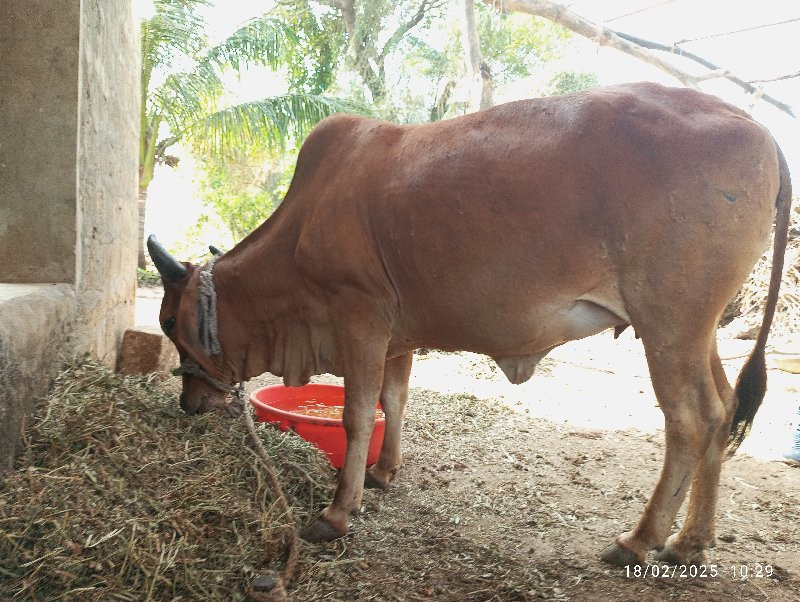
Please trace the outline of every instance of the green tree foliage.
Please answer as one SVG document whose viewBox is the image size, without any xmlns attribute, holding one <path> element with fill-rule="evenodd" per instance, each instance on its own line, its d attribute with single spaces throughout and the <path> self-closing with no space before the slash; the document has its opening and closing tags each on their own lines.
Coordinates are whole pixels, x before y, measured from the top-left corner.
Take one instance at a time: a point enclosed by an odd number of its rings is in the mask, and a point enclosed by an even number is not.
<svg viewBox="0 0 800 602">
<path fill-rule="evenodd" d="M 451 20 L 437 20 L 428 28 L 427 35 L 412 35 L 407 39 L 398 85 L 392 87 L 396 92 L 396 113 L 401 121 L 412 122 L 432 121 L 461 114 L 468 110 L 468 104 L 459 89 L 466 75 L 460 22 Z M 571 32 L 547 20 L 516 13 L 501 13 L 484 4 L 477 4 L 476 9 L 478 20 L 478 30 L 483 58 L 492 73 L 495 88 L 534 74 L 548 62 L 560 57 L 571 40 Z"/>
<path fill-rule="evenodd" d="M 567 71 L 557 73 L 549 82 L 546 91 L 548 95 L 562 95 L 598 86 L 599 82 L 595 74 L 588 72 L 578 72 Z"/>
<path fill-rule="evenodd" d="M 379 109 L 391 110 L 391 104 L 386 105 L 389 89 L 387 85 L 387 66 L 397 54 L 403 52 L 406 40 L 411 31 L 429 29 L 434 21 L 444 15 L 445 0 L 338 0 L 341 17 L 348 40 L 347 66 L 360 77 L 364 85 L 368 90 L 372 101 Z"/>
<path fill-rule="evenodd" d="M 295 33 L 291 23 L 269 14 L 251 20 L 218 45 L 210 46 L 206 32 L 207 25 L 196 9 L 210 0 L 154 0 L 155 14 L 141 23 L 142 59 L 142 82 L 140 166 L 140 187 L 146 188 L 152 177 L 152 164 L 167 161 L 167 148 L 185 137 L 201 150 L 222 155 L 232 153 L 244 145 L 271 148 L 282 147 L 289 138 L 302 139 L 316 122 L 334 112 L 360 110 L 353 103 L 316 95 L 321 89 L 319 85 L 311 86 L 299 93 L 276 96 L 248 103 L 226 106 L 222 73 L 227 70 L 239 71 L 254 64 L 276 68 L 284 62 L 287 55 L 302 47 L 304 37 Z M 162 124 L 169 126 L 165 136 Z M 306 78 L 319 79 L 321 75 Z"/>
<path fill-rule="evenodd" d="M 234 240 L 238 242 L 263 222 L 277 207 L 287 192 L 295 166 L 296 153 L 292 152 L 274 156 L 264 156 L 256 157 L 252 155 L 233 161 L 210 157 L 203 160 L 203 199 L 219 216 L 232 233 Z"/>
<path fill-rule="evenodd" d="M 411 31 L 425 31 L 444 17 L 447 0 L 279 0 L 273 14 L 291 23 L 299 42 L 294 48 L 300 51 L 289 58 L 289 68 L 295 89 L 311 90 L 315 84 L 321 90 L 330 85 L 344 96 L 370 106 L 373 113 L 389 118 L 394 118 L 391 90 L 392 79 L 389 75 L 407 49 L 406 42 Z"/>
<path fill-rule="evenodd" d="M 483 57 L 491 69 L 496 87 L 529 76 L 546 63 L 561 56 L 565 46 L 572 36 L 570 31 L 547 20 L 517 13 L 501 13 L 484 4 L 476 5 L 478 16 L 478 29 Z"/>
<path fill-rule="evenodd" d="M 412 123 L 417 122 L 436 121 L 452 114 L 455 106 L 461 114 L 466 110 L 466 102 L 453 103 L 453 95 L 464 76 L 465 71 L 460 34 L 457 23 L 442 24 L 439 40 L 443 40 L 445 44 L 435 44 L 415 36 L 410 37 L 408 41 L 408 49 L 403 60 L 398 83 L 396 103 L 398 107 L 395 111 L 400 121 Z"/>
<path fill-rule="evenodd" d="M 341 19 L 331 9 L 324 9 L 308 0 L 285 0 L 277 3 L 271 14 L 288 25 L 295 35 L 285 45 L 285 64 L 287 68 L 287 78 L 290 91 L 302 93 L 321 94 L 329 90 L 334 81 L 338 68 L 343 64 L 347 46 L 347 42 Z"/>
<path fill-rule="evenodd" d="M 202 154 L 232 157 L 243 148 L 281 148 L 290 140 L 301 140 L 319 120 L 332 113 L 362 110 L 352 103 L 316 94 L 319 86 L 309 85 L 305 91 L 266 98 L 241 104 L 227 105 L 222 75 L 226 71 L 238 72 L 252 65 L 276 68 L 285 62 L 287 54 L 303 47 L 305 32 L 295 33 L 290 22 L 268 14 L 250 20 L 226 39 L 215 45 L 208 43 L 207 26 L 198 9 L 210 0 L 153 0 L 154 15 L 141 21 L 142 85 L 139 172 L 140 204 L 140 234 L 142 239 L 146 192 L 158 163 L 176 164 L 178 159 L 168 154 L 169 147 L 184 139 Z M 140 248 L 139 266 L 144 266 L 144 251 Z M 320 74 L 307 77 L 311 81 L 325 77 Z M 308 74 L 316 73 L 312 62 Z"/>
<path fill-rule="evenodd" d="M 372 114 L 402 123 L 433 121 L 465 113 L 469 109 L 462 87 L 466 72 L 459 11 L 449 10 L 457 4 L 440 0 L 279 0 L 269 16 L 285 24 L 293 33 L 282 41 L 290 93 L 303 95 L 329 93 L 369 106 Z M 294 163 L 294 156 L 282 161 L 271 158 L 280 154 L 241 154 L 233 161 L 204 160 L 206 199 L 239 239 L 263 221 L 283 198 Z M 476 7 L 482 54 L 498 87 L 540 72 L 546 63 L 560 57 L 571 42 L 571 33 L 547 20 L 516 13 L 502 13 L 480 3 Z M 592 74 L 560 73 L 543 89 L 546 93 L 562 93 L 593 85 Z"/>
</svg>

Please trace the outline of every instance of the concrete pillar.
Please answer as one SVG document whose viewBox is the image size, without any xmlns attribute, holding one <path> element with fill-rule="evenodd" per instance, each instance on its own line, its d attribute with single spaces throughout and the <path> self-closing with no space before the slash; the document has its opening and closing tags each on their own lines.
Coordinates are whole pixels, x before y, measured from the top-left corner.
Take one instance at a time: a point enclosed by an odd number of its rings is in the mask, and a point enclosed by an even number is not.
<svg viewBox="0 0 800 602">
<path fill-rule="evenodd" d="M 81 0 L 82 10 L 80 46 L 80 71 L 78 109 L 77 165 L 76 290 L 78 309 L 72 337 L 73 348 L 79 353 L 88 352 L 114 366 L 124 332 L 134 325 L 138 229 L 137 220 L 140 102 L 140 71 L 138 23 L 133 22 L 130 0 Z"/>
</svg>

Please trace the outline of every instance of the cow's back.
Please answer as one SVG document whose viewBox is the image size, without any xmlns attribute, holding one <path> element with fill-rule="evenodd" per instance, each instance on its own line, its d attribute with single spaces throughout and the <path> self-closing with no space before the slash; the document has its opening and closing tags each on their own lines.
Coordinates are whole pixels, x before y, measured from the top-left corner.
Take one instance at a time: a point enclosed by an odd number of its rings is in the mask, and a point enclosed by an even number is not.
<svg viewBox="0 0 800 602">
<path fill-rule="evenodd" d="M 525 341 L 555 336 L 539 327 L 578 300 L 589 299 L 626 321 L 636 321 L 638 309 L 665 298 L 665 288 L 690 286 L 674 274 L 713 272 L 718 293 L 709 303 L 719 305 L 718 296 L 731 296 L 762 250 L 769 231 L 777 185 L 777 160 L 770 134 L 737 109 L 713 97 L 692 91 L 647 84 L 610 87 L 568 96 L 511 103 L 455 119 L 419 126 L 399 126 L 361 118 L 338 117 L 322 125 L 303 148 L 293 186 L 303 223 L 298 255 L 301 265 L 320 281 L 363 280 L 365 287 L 396 298 L 398 336 L 410 345 L 421 344 L 491 352 L 488 346 L 516 347 Z"/>
</svg>

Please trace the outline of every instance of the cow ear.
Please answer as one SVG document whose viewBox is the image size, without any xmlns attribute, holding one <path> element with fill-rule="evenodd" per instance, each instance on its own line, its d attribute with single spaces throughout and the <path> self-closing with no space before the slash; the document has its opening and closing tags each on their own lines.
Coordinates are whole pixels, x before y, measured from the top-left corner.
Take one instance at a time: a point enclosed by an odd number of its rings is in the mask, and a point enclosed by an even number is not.
<svg viewBox="0 0 800 602">
<path fill-rule="evenodd" d="M 224 252 L 217 247 L 213 245 L 209 245 L 209 250 L 212 254 L 216 256 L 220 256 L 224 254 Z"/>
<path fill-rule="evenodd" d="M 150 256 L 164 283 L 173 282 L 177 281 L 186 276 L 187 268 L 168 253 L 164 247 L 158 242 L 154 235 L 149 235 L 147 242 L 147 246 Z"/>
</svg>

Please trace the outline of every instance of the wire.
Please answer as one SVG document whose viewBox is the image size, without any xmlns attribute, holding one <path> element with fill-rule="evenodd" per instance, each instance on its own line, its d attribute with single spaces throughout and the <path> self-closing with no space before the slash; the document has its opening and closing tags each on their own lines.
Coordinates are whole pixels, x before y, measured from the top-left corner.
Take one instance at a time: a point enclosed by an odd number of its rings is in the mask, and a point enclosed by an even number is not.
<svg viewBox="0 0 800 602">
<path fill-rule="evenodd" d="M 770 79 L 752 80 L 747 83 L 753 84 L 756 83 L 765 83 L 785 80 L 800 77 L 800 71 L 793 73 L 773 78 Z"/>
<path fill-rule="evenodd" d="M 627 13 L 610 18 L 603 21 L 604 23 L 608 23 L 614 21 L 630 16 L 638 14 L 670 3 L 675 0 L 664 0 L 655 4 L 638 9 Z"/>
<path fill-rule="evenodd" d="M 800 17 L 796 17 L 787 20 L 750 27 L 727 32 L 722 32 L 700 37 L 689 39 L 684 39 L 673 43 L 676 45 L 703 40 L 724 36 L 746 32 L 795 22 L 800 21 Z"/>
</svg>

